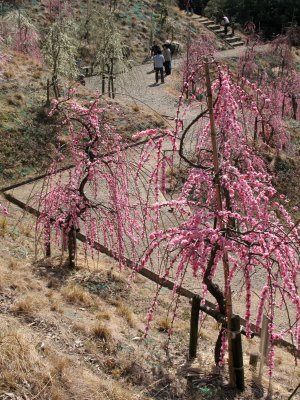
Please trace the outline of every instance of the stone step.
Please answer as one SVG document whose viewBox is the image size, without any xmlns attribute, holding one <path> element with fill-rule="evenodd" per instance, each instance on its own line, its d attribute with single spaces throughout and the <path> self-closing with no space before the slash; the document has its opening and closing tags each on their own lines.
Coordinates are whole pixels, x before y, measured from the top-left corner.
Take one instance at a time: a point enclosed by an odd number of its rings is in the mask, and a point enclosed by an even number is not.
<svg viewBox="0 0 300 400">
<path fill-rule="evenodd" d="M 210 21 L 209 20 L 209 19 L 204 17 L 200 17 L 199 16 L 198 21 L 202 23 Z"/>
<path fill-rule="evenodd" d="M 243 46 L 245 44 L 241 41 L 239 42 L 235 42 L 231 44 L 233 47 Z"/>
<path fill-rule="evenodd" d="M 241 41 L 240 37 L 226 37 L 225 39 L 228 43 L 232 43 Z"/>
<path fill-rule="evenodd" d="M 221 28 L 220 25 L 217 25 L 213 24 L 215 25 L 210 25 L 206 26 L 207 28 L 213 31 L 216 31 L 220 29 Z"/>
<path fill-rule="evenodd" d="M 219 30 L 215 30 L 214 33 L 218 35 L 224 34 L 224 29 L 217 29 Z"/>
<path fill-rule="evenodd" d="M 206 26 L 210 25 L 214 25 L 214 21 L 208 20 L 210 21 L 207 21 L 203 22 L 203 25 Z"/>
</svg>

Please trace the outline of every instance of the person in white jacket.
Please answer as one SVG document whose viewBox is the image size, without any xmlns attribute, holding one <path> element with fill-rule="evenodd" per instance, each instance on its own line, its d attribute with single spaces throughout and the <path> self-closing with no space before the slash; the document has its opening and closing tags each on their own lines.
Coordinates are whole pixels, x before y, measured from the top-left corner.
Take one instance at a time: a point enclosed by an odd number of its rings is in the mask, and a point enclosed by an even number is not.
<svg viewBox="0 0 300 400">
<path fill-rule="evenodd" d="M 155 56 L 154 54 L 153 60 L 154 62 L 155 75 L 156 85 L 158 82 L 159 74 L 160 72 L 161 83 L 164 83 L 164 70 L 163 72 L 164 61 L 165 61 L 161 51 L 160 48 Z"/>
<path fill-rule="evenodd" d="M 228 27 L 230 24 L 229 20 L 227 16 L 223 16 L 222 20 L 224 21 L 224 34 L 227 35 L 228 31 Z"/>
</svg>

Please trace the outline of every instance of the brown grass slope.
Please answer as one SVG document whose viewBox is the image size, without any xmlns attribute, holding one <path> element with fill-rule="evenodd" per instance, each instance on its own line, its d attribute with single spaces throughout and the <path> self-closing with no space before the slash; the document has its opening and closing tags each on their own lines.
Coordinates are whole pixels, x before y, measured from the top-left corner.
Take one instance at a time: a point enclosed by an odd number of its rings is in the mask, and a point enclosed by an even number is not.
<svg viewBox="0 0 300 400">
<path fill-rule="evenodd" d="M 0 398 L 76 400 L 88 399 L 195 400 L 206 398 L 208 392 L 213 399 L 230 399 L 234 393 L 228 389 L 226 380 L 227 372 L 212 370 L 214 342 L 218 333 L 218 327 L 211 319 L 205 318 L 200 328 L 198 357 L 191 367 L 186 361 L 188 341 L 190 306 L 185 299 L 181 300 L 178 315 L 173 327 L 173 334 L 169 344 L 167 332 L 172 325 L 172 299 L 168 290 L 163 290 L 150 334 L 147 339 L 142 340 L 147 311 L 156 288 L 152 283 L 138 276 L 131 289 L 127 286 L 129 271 L 120 271 L 113 261 L 104 255 L 95 260 L 85 259 L 82 248 L 78 251 L 78 270 L 70 272 L 65 265 L 61 249 L 57 247 L 52 258 L 44 260 L 40 244 L 35 241 L 35 220 L 11 205 L 10 216 L 0 221 L 0 252 L 2 256 L 0 265 Z M 276 366 L 273 383 L 273 399 L 285 399 L 300 379 L 300 369 L 294 363 L 292 355 L 281 349 L 277 349 L 275 361 Z M 268 379 L 266 368 L 262 386 L 257 382 L 256 373 L 249 366 L 249 353 L 258 350 L 258 341 L 243 339 L 247 390 L 242 394 L 236 394 L 236 399 L 250 399 L 267 396 Z M 188 370 L 193 371 L 197 378 L 193 386 L 188 385 L 185 377 Z"/>
</svg>

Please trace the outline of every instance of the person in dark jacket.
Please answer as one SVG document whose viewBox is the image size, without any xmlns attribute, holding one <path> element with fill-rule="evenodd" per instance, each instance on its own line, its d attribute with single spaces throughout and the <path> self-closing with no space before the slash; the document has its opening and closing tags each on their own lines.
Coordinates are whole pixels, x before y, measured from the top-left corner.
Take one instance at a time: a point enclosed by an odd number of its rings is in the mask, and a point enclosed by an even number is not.
<svg viewBox="0 0 300 400">
<path fill-rule="evenodd" d="M 170 49 L 169 49 L 167 44 L 164 44 L 163 47 L 163 51 L 162 53 L 164 57 L 164 63 L 165 73 L 166 75 L 170 75 L 171 73 L 171 53 Z"/>
<path fill-rule="evenodd" d="M 157 52 L 162 50 L 161 49 L 159 45 L 158 45 L 156 41 L 154 41 L 152 46 L 151 49 L 151 56 L 153 56 L 159 53 Z"/>
<path fill-rule="evenodd" d="M 186 14 L 188 15 L 192 15 L 193 13 L 193 1 L 191 0 L 186 0 Z"/>
</svg>

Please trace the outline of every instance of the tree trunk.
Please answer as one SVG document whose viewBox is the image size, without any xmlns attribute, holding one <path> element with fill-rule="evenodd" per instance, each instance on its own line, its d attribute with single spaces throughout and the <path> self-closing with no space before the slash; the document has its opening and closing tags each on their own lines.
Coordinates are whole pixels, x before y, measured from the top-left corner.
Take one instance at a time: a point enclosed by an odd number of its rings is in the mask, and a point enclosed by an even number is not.
<svg viewBox="0 0 300 400">
<path fill-rule="evenodd" d="M 114 60 L 112 57 L 111 61 L 110 72 L 110 77 L 111 91 L 111 95 L 113 99 L 115 98 L 114 83 L 114 76 L 113 78 L 114 70 Z"/>
<path fill-rule="evenodd" d="M 258 144 L 257 143 L 258 134 L 257 136 L 258 126 L 258 119 L 256 115 L 255 119 L 254 130 L 254 135 L 253 139 L 254 141 L 254 145 Z"/>
<path fill-rule="evenodd" d="M 213 155 L 213 160 L 215 177 L 216 187 L 216 197 L 217 207 L 218 211 L 222 211 L 222 195 L 220 181 L 219 176 L 220 172 L 219 167 L 218 150 L 217 145 L 215 124 L 213 110 L 213 102 L 210 76 L 209 65 L 206 61 L 205 70 L 207 91 L 208 107 L 210 119 L 211 136 L 211 140 Z M 233 366 L 233 358 L 232 351 L 231 334 L 232 302 L 231 289 L 229 285 L 225 293 L 226 303 L 226 312 L 228 335 L 228 345 L 229 367 L 229 382 L 230 386 L 235 387 L 235 376 Z M 228 256 L 226 251 L 224 251 L 223 260 L 224 281 L 225 287 L 228 281 L 229 271 L 229 267 Z M 221 217 L 218 222 L 221 229 L 224 231 L 225 227 Z"/>
<path fill-rule="evenodd" d="M 106 74 L 102 73 L 102 94 L 106 93 L 105 92 L 105 75 Z"/>
<path fill-rule="evenodd" d="M 47 224 L 44 229 L 45 229 L 45 253 L 46 257 L 50 257 L 51 255 L 51 229 L 50 225 Z"/>
<path fill-rule="evenodd" d="M 49 107 L 51 103 L 50 100 L 50 81 L 51 80 L 47 79 L 47 83 L 46 96 L 47 97 L 46 102 L 46 107 Z"/>
<path fill-rule="evenodd" d="M 298 106 L 296 97 L 297 96 L 293 95 L 291 97 L 292 104 L 293 114 L 292 118 L 295 120 L 297 120 L 297 110 Z"/>
</svg>

